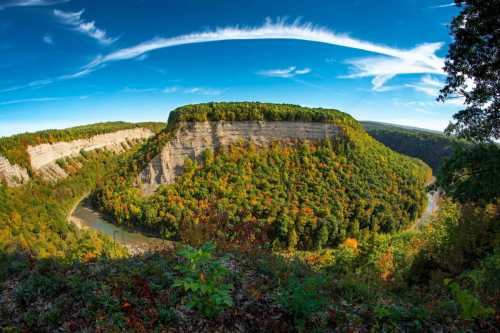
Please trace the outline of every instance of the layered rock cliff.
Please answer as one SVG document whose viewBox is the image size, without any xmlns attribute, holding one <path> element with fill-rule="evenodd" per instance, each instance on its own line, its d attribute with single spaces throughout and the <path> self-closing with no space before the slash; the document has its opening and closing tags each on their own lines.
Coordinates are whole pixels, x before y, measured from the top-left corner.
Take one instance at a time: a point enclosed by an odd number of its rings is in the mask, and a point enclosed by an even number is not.
<svg viewBox="0 0 500 333">
<path fill-rule="evenodd" d="M 160 184 L 172 183 L 182 171 L 182 167 L 186 158 L 195 159 L 199 158 L 203 151 L 207 149 L 214 150 L 221 146 L 233 144 L 243 141 L 248 142 L 250 141 L 258 145 L 267 145 L 274 141 L 313 140 L 320 140 L 338 135 L 340 131 L 338 127 L 331 123 L 286 121 L 207 121 L 205 122 L 180 122 L 174 136 L 162 149 L 159 155 L 153 158 L 139 176 L 142 190 L 146 194 L 152 194 Z"/>
<path fill-rule="evenodd" d="M 81 139 L 64 142 L 60 142 L 49 144 L 42 144 L 34 146 L 28 146 L 27 150 L 30 160 L 31 168 L 35 174 L 47 180 L 55 180 L 63 178 L 67 176 L 66 172 L 56 163 L 60 159 L 75 157 L 80 155 L 81 151 L 89 152 L 98 149 L 106 149 L 116 152 L 120 152 L 131 147 L 134 142 L 146 139 L 154 135 L 152 130 L 145 128 L 134 128 L 103 134 L 93 136 L 87 139 Z M 0 155 L 0 179 L 9 186 L 17 186 L 22 184 L 29 180 L 29 176 L 26 169 L 11 163 L 5 158 Z"/>
<path fill-rule="evenodd" d="M 134 128 L 105 134 L 97 135 L 87 139 L 82 139 L 65 142 L 59 142 L 51 144 L 43 144 L 35 146 L 29 146 L 27 150 L 30 157 L 31 165 L 34 172 L 49 180 L 63 178 L 67 176 L 65 172 L 55 161 L 63 158 L 74 157 L 80 155 L 81 151 L 90 151 L 98 149 L 106 149 L 116 152 L 120 152 L 131 147 L 132 141 L 147 139 L 155 134 L 150 130 L 143 128 Z"/>
<path fill-rule="evenodd" d="M 11 164 L 5 157 L 0 156 L 0 183 L 3 182 L 7 184 L 7 186 L 12 187 L 18 186 L 24 183 L 29 180 L 29 176 L 27 170 L 15 164 Z"/>
</svg>

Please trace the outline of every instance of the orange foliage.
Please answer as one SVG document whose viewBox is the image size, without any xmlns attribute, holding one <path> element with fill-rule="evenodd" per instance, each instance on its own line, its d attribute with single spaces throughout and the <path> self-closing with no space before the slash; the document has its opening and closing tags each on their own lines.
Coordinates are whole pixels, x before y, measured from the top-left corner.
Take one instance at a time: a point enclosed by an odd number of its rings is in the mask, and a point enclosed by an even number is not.
<svg viewBox="0 0 500 333">
<path fill-rule="evenodd" d="M 343 245 L 353 250 L 357 250 L 358 246 L 358 241 L 356 239 L 352 238 L 347 238 L 343 243 Z"/>
</svg>

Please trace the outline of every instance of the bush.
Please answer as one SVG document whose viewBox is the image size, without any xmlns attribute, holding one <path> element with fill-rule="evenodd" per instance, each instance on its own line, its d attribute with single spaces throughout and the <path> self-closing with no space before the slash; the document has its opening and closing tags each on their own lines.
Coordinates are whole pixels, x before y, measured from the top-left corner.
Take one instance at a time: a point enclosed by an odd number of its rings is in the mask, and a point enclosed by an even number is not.
<svg viewBox="0 0 500 333">
<path fill-rule="evenodd" d="M 299 330 L 299 331 L 303 329 L 307 320 L 311 319 L 312 316 L 324 309 L 327 304 L 327 299 L 324 293 L 326 288 L 327 280 L 325 276 L 320 274 L 308 276 L 301 280 L 297 276 L 293 276 L 287 280 L 286 284 L 281 287 L 277 299 L 278 303 L 290 313 L 292 314 L 295 324 Z"/>
<path fill-rule="evenodd" d="M 461 312 L 464 319 L 469 320 L 476 319 L 487 318 L 491 316 L 495 313 L 494 309 L 483 305 L 480 300 L 476 297 L 467 289 L 462 288 L 457 282 L 451 282 L 451 280 L 446 279 L 445 284 L 449 286 L 451 292 L 461 308 Z"/>
<path fill-rule="evenodd" d="M 216 316 L 226 308 L 232 306 L 233 302 L 230 293 L 234 286 L 226 281 L 230 272 L 223 264 L 221 260 L 216 260 L 213 254 L 215 247 L 212 243 L 207 243 L 198 249 L 188 246 L 183 247 L 177 254 L 183 258 L 183 263 L 176 266 L 177 270 L 181 272 L 181 276 L 175 280 L 173 286 L 178 288 L 187 293 L 187 301 L 186 305 L 190 308 L 194 308 L 207 317 L 212 317 Z"/>
</svg>

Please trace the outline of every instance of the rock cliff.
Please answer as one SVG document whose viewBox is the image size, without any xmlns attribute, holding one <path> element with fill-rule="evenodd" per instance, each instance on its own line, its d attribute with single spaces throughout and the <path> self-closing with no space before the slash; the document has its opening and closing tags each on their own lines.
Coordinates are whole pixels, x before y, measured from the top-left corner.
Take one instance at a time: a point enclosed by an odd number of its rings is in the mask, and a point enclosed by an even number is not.
<svg viewBox="0 0 500 333">
<path fill-rule="evenodd" d="M 14 164 L 12 164 L 4 157 L 0 156 L 0 183 L 3 182 L 7 184 L 7 186 L 12 187 L 18 186 L 24 183 L 29 180 L 29 176 L 26 169 Z"/>
<path fill-rule="evenodd" d="M 146 139 L 154 135 L 150 129 L 144 128 L 135 128 L 97 135 L 85 139 L 81 139 L 65 142 L 59 142 L 51 144 L 42 144 L 34 146 L 28 146 L 27 151 L 30 158 L 31 166 L 34 173 L 47 180 L 55 180 L 63 178 L 67 176 L 66 172 L 55 162 L 60 159 L 74 157 L 79 155 L 81 151 L 90 151 L 98 149 L 107 149 L 116 152 L 120 152 L 129 148 L 134 141 Z M 29 178 L 27 170 L 17 165 L 13 165 L 5 158 L 0 155 L 0 180 L 4 181 L 8 186 L 17 186 L 29 180 Z"/>
<path fill-rule="evenodd" d="M 205 149 L 210 149 L 214 150 L 221 146 L 228 145 L 243 141 L 250 141 L 258 145 L 266 145 L 274 141 L 301 140 L 319 140 L 339 135 L 339 128 L 333 124 L 316 122 L 272 121 L 224 121 L 208 122 L 182 122 L 178 124 L 178 128 L 174 136 L 162 149 L 161 153 L 152 159 L 148 165 L 139 175 L 142 190 L 146 194 L 152 194 L 160 184 L 173 182 L 182 171 L 183 162 L 186 158 L 197 159 Z"/>
<path fill-rule="evenodd" d="M 134 128 L 105 134 L 97 135 L 87 139 L 82 139 L 65 142 L 59 142 L 51 144 L 44 144 L 33 146 L 29 146 L 27 150 L 30 157 L 31 165 L 34 172 L 41 175 L 45 179 L 51 180 L 63 178 L 67 176 L 65 172 L 56 162 L 59 159 L 78 156 L 81 151 L 90 151 L 98 149 L 107 149 L 116 152 L 120 152 L 130 147 L 133 141 L 145 139 L 155 135 L 151 130 L 143 128 Z"/>
</svg>

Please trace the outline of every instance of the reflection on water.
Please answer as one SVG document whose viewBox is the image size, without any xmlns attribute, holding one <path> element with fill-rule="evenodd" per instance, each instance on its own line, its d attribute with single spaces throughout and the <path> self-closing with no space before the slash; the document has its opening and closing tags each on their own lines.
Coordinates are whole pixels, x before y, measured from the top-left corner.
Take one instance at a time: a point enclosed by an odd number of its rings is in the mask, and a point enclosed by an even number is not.
<svg viewBox="0 0 500 333">
<path fill-rule="evenodd" d="M 128 248 L 133 253 L 140 253 L 150 250 L 163 248 L 171 246 L 171 242 L 163 240 L 159 238 L 149 237 L 139 232 L 129 232 L 104 220 L 103 216 L 87 203 L 86 200 L 82 200 L 74 210 L 70 217 L 71 222 L 72 222 L 80 228 L 90 228 L 102 233 L 114 239 L 114 240 Z"/>
</svg>

